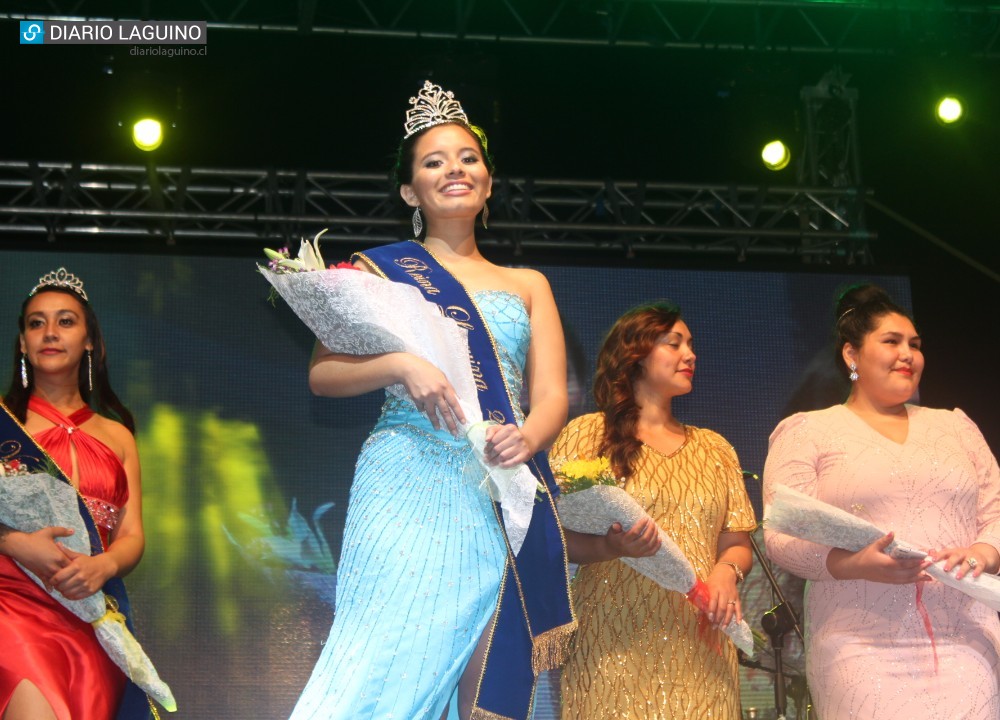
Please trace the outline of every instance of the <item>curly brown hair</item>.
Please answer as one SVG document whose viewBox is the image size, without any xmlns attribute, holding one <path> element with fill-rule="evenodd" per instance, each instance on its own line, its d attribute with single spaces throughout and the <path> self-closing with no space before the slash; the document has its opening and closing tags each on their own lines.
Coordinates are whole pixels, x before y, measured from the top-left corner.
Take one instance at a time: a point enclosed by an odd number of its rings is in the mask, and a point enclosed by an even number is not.
<svg viewBox="0 0 1000 720">
<path fill-rule="evenodd" d="M 649 355 L 658 339 L 670 330 L 681 317 L 680 308 L 668 301 L 658 301 L 630 309 L 617 320 L 608 333 L 598 355 L 593 390 L 598 409 L 603 413 L 605 421 L 604 434 L 599 453 L 608 457 L 616 476 L 622 478 L 630 476 L 642 445 L 636 434 L 639 411 L 633 392 L 633 384 L 643 373 L 642 361 Z"/>
</svg>

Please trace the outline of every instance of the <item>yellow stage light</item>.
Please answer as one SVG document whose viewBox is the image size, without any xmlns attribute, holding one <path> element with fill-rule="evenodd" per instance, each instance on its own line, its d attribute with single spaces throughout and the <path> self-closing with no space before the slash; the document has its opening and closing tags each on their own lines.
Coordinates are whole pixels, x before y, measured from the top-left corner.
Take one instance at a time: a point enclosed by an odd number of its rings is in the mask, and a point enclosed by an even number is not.
<svg viewBox="0 0 1000 720">
<path fill-rule="evenodd" d="M 780 140 L 773 140 L 765 145 L 761 153 L 761 156 L 765 166 L 769 169 L 775 171 L 781 170 L 787 166 L 791 159 L 791 154 L 789 148 Z"/>
<path fill-rule="evenodd" d="M 162 144 L 163 138 L 163 133 L 161 123 L 155 119 L 145 118 L 134 123 L 132 136 L 134 144 L 140 149 L 144 151 L 152 151 L 158 148 Z"/>
<path fill-rule="evenodd" d="M 938 103 L 936 109 L 936 114 L 938 121 L 944 124 L 952 124 L 960 120 L 965 112 L 961 100 L 954 96 L 944 96 Z"/>
</svg>

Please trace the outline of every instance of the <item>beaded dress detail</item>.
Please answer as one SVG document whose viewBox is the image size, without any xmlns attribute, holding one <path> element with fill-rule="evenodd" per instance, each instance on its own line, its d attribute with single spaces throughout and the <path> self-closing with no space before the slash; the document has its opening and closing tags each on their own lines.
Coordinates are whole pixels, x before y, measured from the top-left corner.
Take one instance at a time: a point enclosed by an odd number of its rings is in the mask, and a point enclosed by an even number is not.
<svg viewBox="0 0 1000 720">
<path fill-rule="evenodd" d="M 563 720 L 599 718 L 638 718 L 657 720 L 718 718 L 732 720 L 741 718 L 736 648 L 723 633 L 712 629 L 702 638 L 697 610 L 681 593 L 668 591 L 616 559 L 582 566 L 573 582 L 574 601 L 579 627 L 569 660 L 562 672 Z M 688 426 L 687 442 L 669 457 L 645 445 L 624 487 L 679 547 L 691 562 L 698 578 L 704 580 L 715 565 L 719 532 L 753 531 L 755 521 L 734 450 L 722 437 L 710 430 Z M 562 432 L 549 454 L 553 468 L 573 459 L 596 460 L 604 432 L 604 415 L 596 413 L 575 418 Z"/>
<path fill-rule="evenodd" d="M 389 718 L 438 718 L 448 705 L 464 669 L 496 607 L 507 553 L 492 500 L 480 484 L 481 474 L 466 441 L 434 428 L 410 401 L 387 395 L 380 419 L 364 445 L 356 467 L 337 578 L 336 613 L 328 640 L 292 715 L 293 720 Z M 519 397 L 530 338 L 528 313 L 520 297 L 504 291 L 486 291 L 472 294 L 497 343 L 503 374 L 514 397 Z"/>
</svg>

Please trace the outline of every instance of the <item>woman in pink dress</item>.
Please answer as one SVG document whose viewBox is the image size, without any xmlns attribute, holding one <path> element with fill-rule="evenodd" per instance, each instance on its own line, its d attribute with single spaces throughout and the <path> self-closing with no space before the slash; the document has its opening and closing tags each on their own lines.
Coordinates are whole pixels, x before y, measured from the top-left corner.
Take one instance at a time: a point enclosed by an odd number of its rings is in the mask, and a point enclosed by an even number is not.
<svg viewBox="0 0 1000 720">
<path fill-rule="evenodd" d="M 73 552 L 58 542 L 73 531 L 51 526 L 28 534 L 0 524 L 0 717 L 4 720 L 101 720 L 150 718 L 150 704 L 101 648 L 92 626 L 73 615 L 22 571 L 16 561 L 67 599 L 83 599 L 101 590 L 110 579 L 125 575 L 137 565 L 144 550 L 139 469 L 132 417 L 114 393 L 108 381 L 103 340 L 97 320 L 80 281 L 62 268 L 41 278 L 22 306 L 14 375 L 2 407 L 5 422 L 13 416 L 59 466 L 79 492 L 98 531 L 103 552 L 89 556 Z"/>
<path fill-rule="evenodd" d="M 849 289 L 837 303 L 837 358 L 853 384 L 847 403 L 786 418 L 773 432 L 765 468 L 764 499 L 767 505 L 777 485 L 786 485 L 874 523 L 889 534 L 857 552 L 810 543 L 764 529 L 769 558 L 808 581 L 805 600 L 807 677 L 820 720 L 945 718 L 994 720 L 1000 716 L 1000 626 L 996 611 L 960 592 L 930 579 L 925 572 L 929 560 L 896 559 L 883 552 L 895 535 L 927 551 L 931 558 L 956 575 L 994 573 L 1000 570 L 1000 479 L 997 463 L 976 425 L 960 410 L 937 410 L 907 404 L 917 390 L 924 363 L 920 339 L 909 316 L 878 287 L 862 286 Z"/>
</svg>

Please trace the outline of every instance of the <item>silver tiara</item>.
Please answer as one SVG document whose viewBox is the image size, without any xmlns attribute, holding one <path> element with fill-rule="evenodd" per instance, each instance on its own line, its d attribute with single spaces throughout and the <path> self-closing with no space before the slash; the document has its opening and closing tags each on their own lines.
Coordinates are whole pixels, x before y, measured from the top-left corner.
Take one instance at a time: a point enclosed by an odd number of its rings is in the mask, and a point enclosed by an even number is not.
<svg viewBox="0 0 1000 720">
<path fill-rule="evenodd" d="M 405 131 L 404 140 L 416 133 L 433 126 L 450 122 L 458 122 L 464 125 L 469 126 L 469 120 L 459 101 L 455 100 L 453 91 L 444 91 L 441 87 L 426 80 L 422 88 L 415 97 L 410 97 L 409 102 L 413 107 L 406 112 Z"/>
<path fill-rule="evenodd" d="M 65 268 L 61 267 L 56 270 L 48 273 L 40 277 L 38 283 L 29 293 L 29 297 L 33 296 L 41 289 L 47 287 L 57 287 L 69 289 L 79 295 L 83 300 L 88 301 L 88 297 L 84 289 L 82 280 L 78 278 L 72 273 L 68 272 Z"/>
</svg>

